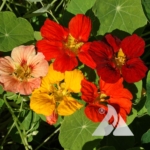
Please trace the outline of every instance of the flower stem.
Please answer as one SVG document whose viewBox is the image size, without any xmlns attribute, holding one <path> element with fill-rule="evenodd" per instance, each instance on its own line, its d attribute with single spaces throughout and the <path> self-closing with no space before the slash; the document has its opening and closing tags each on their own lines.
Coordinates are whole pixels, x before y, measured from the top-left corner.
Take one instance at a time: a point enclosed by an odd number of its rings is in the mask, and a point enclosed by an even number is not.
<svg viewBox="0 0 150 150">
<path fill-rule="evenodd" d="M 0 7 L 0 12 L 2 10 L 7 0 L 3 0 L 3 2 L 1 6 Z"/>
<path fill-rule="evenodd" d="M 37 150 L 42 146 L 55 134 L 60 130 L 60 127 L 58 128 L 47 138 L 34 150 Z"/>
<path fill-rule="evenodd" d="M 8 109 L 12 116 L 14 121 L 14 123 L 19 133 L 23 144 L 25 148 L 25 150 L 29 150 L 27 149 L 31 146 L 29 146 L 27 141 L 21 131 L 19 127 L 17 122 L 18 120 L 18 119 L 15 115 L 13 111 L 13 110 L 9 104 L 6 99 L 6 95 L 4 95 L 4 101 L 6 105 L 8 108 Z M 11 127 L 12 129 L 12 126 Z"/>
</svg>

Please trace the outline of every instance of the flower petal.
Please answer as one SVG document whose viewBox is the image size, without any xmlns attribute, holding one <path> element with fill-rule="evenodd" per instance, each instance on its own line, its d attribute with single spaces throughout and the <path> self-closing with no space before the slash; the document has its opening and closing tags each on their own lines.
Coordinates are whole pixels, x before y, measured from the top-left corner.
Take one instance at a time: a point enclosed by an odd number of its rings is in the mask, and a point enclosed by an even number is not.
<svg viewBox="0 0 150 150">
<path fill-rule="evenodd" d="M 55 109 L 55 104 L 54 97 L 49 95 L 46 93 L 42 93 L 41 94 L 40 89 L 36 89 L 32 94 L 30 98 L 30 108 L 34 111 L 39 114 L 42 114 L 46 116 L 50 116 L 53 112 Z"/>
<path fill-rule="evenodd" d="M 24 95 L 28 95 L 32 93 L 34 89 L 39 88 L 41 83 L 41 78 L 35 78 L 31 79 L 27 80 L 29 81 L 19 82 L 18 87 L 18 89 L 17 89 L 19 93 Z"/>
<path fill-rule="evenodd" d="M 12 76 L 6 75 L 1 75 L 0 78 L 0 82 L 2 83 L 3 87 L 4 90 L 7 91 L 11 92 L 18 93 L 18 88 L 19 84 L 20 84 L 18 80 Z"/>
<path fill-rule="evenodd" d="M 77 58 L 74 56 L 72 56 L 72 57 L 64 53 L 64 54 L 61 55 L 56 58 L 53 64 L 54 69 L 61 72 L 69 71 L 75 68 L 78 64 Z"/>
<path fill-rule="evenodd" d="M 90 34 L 91 28 L 91 22 L 90 18 L 82 14 L 78 14 L 70 20 L 69 25 L 69 30 L 72 36 L 76 39 L 80 41 L 82 41 L 86 42 L 88 39 Z"/>
<path fill-rule="evenodd" d="M 122 75 L 124 79 L 125 80 L 130 83 L 137 82 L 144 78 L 148 69 L 144 64 L 142 60 L 138 58 L 133 58 L 135 59 L 131 59 L 126 62 L 126 64 L 122 66 L 122 70 L 120 71 L 122 71 Z"/>
<path fill-rule="evenodd" d="M 107 94 L 105 95 L 109 96 L 112 95 L 110 96 L 114 95 L 115 90 L 119 95 L 118 90 L 119 92 L 121 88 L 122 91 L 123 87 L 123 78 L 120 78 L 117 82 L 113 83 L 108 83 L 101 79 L 100 80 L 99 82 L 100 86 L 100 90 L 101 92 Z"/>
<path fill-rule="evenodd" d="M 31 94 L 33 90 L 39 87 L 41 83 L 41 78 L 34 78 L 27 81 L 19 82 L 21 81 L 16 78 L 12 76 L 5 75 L 1 75 L 0 78 L 0 82 L 3 83 L 3 87 L 5 91 L 11 91 L 9 92 L 19 93 L 23 95 L 27 95 Z"/>
<path fill-rule="evenodd" d="M 101 65 L 99 64 L 104 64 L 104 63 L 109 61 L 113 58 L 114 52 L 113 53 L 112 48 L 105 43 L 101 41 L 95 41 L 91 43 L 89 52 L 91 56 L 96 63 L 96 64 Z"/>
<path fill-rule="evenodd" d="M 44 60 L 42 61 L 35 66 L 34 67 L 31 73 L 31 76 L 36 77 L 42 77 L 46 75 L 48 71 L 49 65 L 48 67 L 48 62 Z"/>
<path fill-rule="evenodd" d="M 145 43 L 143 39 L 135 34 L 132 35 L 127 37 L 123 39 L 121 43 L 121 47 L 123 51 L 127 57 L 129 59 L 137 57 L 139 57 L 143 54 L 145 45 Z"/>
<path fill-rule="evenodd" d="M 97 69 L 96 69 L 98 74 L 101 78 L 103 80 L 108 83 L 113 83 L 117 82 L 120 78 L 121 77 L 120 72 L 120 70 L 116 68 L 113 68 L 111 64 L 110 63 L 106 63 L 102 65 L 97 67 Z"/>
<path fill-rule="evenodd" d="M 57 109 L 59 115 L 65 116 L 73 114 L 76 110 L 81 108 L 82 107 L 84 106 L 81 104 L 73 98 L 71 97 L 64 97 L 63 102 L 62 100 Z"/>
<path fill-rule="evenodd" d="M 108 103 L 113 106 L 115 106 L 113 107 L 117 109 L 115 110 L 119 113 L 121 109 L 125 110 L 126 113 L 129 114 L 131 110 L 132 106 L 132 101 L 131 103 L 132 97 L 131 93 L 127 90 L 126 89 L 126 93 L 124 89 L 124 91 L 125 92 L 124 94 L 122 90 L 122 96 L 121 97 L 117 96 L 119 97 L 113 97 L 108 100 Z M 118 110 L 117 108 L 118 106 Z M 128 95 L 125 95 L 126 94 Z"/>
<path fill-rule="evenodd" d="M 116 82 L 120 77 L 120 73 L 119 69 L 117 69 L 115 65 L 112 60 L 113 60 L 114 51 L 113 53 L 112 48 L 105 43 L 101 41 L 94 41 L 93 43 L 92 41 L 89 52 L 93 60 L 95 61 L 96 65 L 96 69 L 98 74 L 103 80 L 107 82 L 112 83 Z"/>
<path fill-rule="evenodd" d="M 91 82 L 87 81 L 88 80 L 83 79 L 81 83 L 82 89 L 81 87 L 81 92 L 82 94 L 81 99 L 89 103 L 95 102 L 94 101 L 98 96 L 98 90 L 96 86 L 96 85 Z"/>
<path fill-rule="evenodd" d="M 84 111 L 87 117 L 94 122 L 101 122 L 104 118 L 106 116 L 107 112 L 108 111 L 107 106 L 99 104 L 91 104 L 87 105 Z"/>
<path fill-rule="evenodd" d="M 62 41 L 62 40 L 67 38 L 68 34 L 68 30 L 62 26 L 55 22 L 51 20 L 47 19 L 44 23 L 44 25 L 42 26 L 40 31 L 42 36 L 43 37 L 49 40 L 51 40 Z"/>
<path fill-rule="evenodd" d="M 113 49 L 114 52 L 118 52 L 118 51 L 120 48 L 121 40 L 114 36 L 110 34 L 107 34 L 105 37 L 105 38 L 108 43 Z"/>
<path fill-rule="evenodd" d="M 20 64 L 24 62 L 27 62 L 28 59 L 34 57 L 36 53 L 34 45 L 26 46 L 22 45 L 17 47 L 16 47 L 12 50 L 11 55 L 11 56 L 14 61 L 19 63 Z"/>
<path fill-rule="evenodd" d="M 28 60 L 29 65 L 28 63 L 28 65 L 32 68 L 32 71 L 31 76 L 36 77 L 42 77 L 46 75 L 48 71 L 49 66 L 47 61 L 44 59 L 44 55 L 41 53 L 36 53 L 38 54 L 34 56 L 32 60 Z"/>
<path fill-rule="evenodd" d="M 54 111 L 53 112 L 50 116 L 46 116 L 46 121 L 48 124 L 52 125 L 56 123 L 58 118 L 58 114 Z"/>
<path fill-rule="evenodd" d="M 36 46 L 38 50 L 38 52 L 42 52 L 45 57 L 46 60 L 50 60 L 56 58 L 61 52 L 62 46 L 63 48 L 62 41 L 54 41 L 50 40 L 50 41 L 47 39 L 43 39 L 39 41 L 37 41 Z"/>
<path fill-rule="evenodd" d="M 90 55 L 88 51 L 90 47 L 90 44 L 92 43 L 88 43 L 84 44 L 81 48 L 79 54 L 78 52 L 78 57 L 81 62 L 89 67 L 93 69 L 95 69 L 96 65 L 94 61 Z"/>
<path fill-rule="evenodd" d="M 44 86 L 44 82 L 50 85 L 50 84 L 57 83 L 63 80 L 64 78 L 64 73 L 62 73 L 58 71 L 54 70 L 53 65 L 53 63 L 51 63 L 49 67 L 48 73 L 42 80 L 42 88 Z"/>
<path fill-rule="evenodd" d="M 66 71 L 65 74 L 65 89 L 69 90 L 70 91 L 75 93 L 79 93 L 81 89 L 81 82 L 84 77 L 83 73 L 79 70 L 76 69 L 72 71 Z"/>
<path fill-rule="evenodd" d="M 4 58 L 0 58 L 0 74 L 3 75 L 8 75 L 13 73 L 15 68 L 13 60 L 12 61 L 11 57 L 7 56 Z"/>
</svg>

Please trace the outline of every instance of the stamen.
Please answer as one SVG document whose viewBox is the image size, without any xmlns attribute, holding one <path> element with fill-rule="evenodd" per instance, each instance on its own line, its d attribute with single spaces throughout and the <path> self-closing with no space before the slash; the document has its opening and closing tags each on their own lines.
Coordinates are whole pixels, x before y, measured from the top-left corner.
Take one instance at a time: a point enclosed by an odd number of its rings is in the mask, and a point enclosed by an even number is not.
<svg viewBox="0 0 150 150">
<path fill-rule="evenodd" d="M 77 55 L 79 48 L 85 43 L 81 42 L 80 42 L 74 38 L 71 34 L 69 34 L 67 40 L 64 44 L 64 47 L 68 50 L 69 50 L 75 54 L 76 55 Z"/>
<path fill-rule="evenodd" d="M 116 65 L 119 69 L 124 65 L 126 61 L 126 57 L 122 50 L 123 49 L 119 49 L 119 50 L 116 57 L 115 56 L 115 60 L 114 60 Z"/>
<path fill-rule="evenodd" d="M 21 80 L 22 81 L 26 80 L 31 77 L 31 73 L 32 69 L 28 66 L 25 64 L 21 66 L 17 66 L 17 68 L 14 73 L 14 74 L 16 77 L 17 78 Z"/>
</svg>

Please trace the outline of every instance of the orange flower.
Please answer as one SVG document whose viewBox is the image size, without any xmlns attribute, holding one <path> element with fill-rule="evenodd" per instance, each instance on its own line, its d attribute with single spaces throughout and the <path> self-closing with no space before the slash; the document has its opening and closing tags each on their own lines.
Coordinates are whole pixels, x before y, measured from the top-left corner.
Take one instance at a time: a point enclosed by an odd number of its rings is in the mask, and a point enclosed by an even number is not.
<svg viewBox="0 0 150 150">
<path fill-rule="evenodd" d="M 131 98 L 132 100 L 132 95 L 129 90 L 125 89 L 122 84 L 123 80 L 121 77 L 117 82 L 113 84 L 104 82 L 101 78 L 100 83 L 100 92 L 98 92 L 98 89 L 95 84 L 92 83 L 84 79 L 81 84 L 82 86 L 81 90 L 82 94 L 81 98 L 88 103 L 88 104 L 85 109 L 85 112 L 86 116 L 94 122 L 101 122 L 104 118 L 106 115 L 108 110 L 107 105 L 108 104 L 114 107 L 118 115 L 122 115 L 121 116 L 126 122 L 126 117 L 130 112 L 132 105 Z M 113 122 L 113 118 L 110 118 L 112 119 L 108 121 L 111 123 Z"/>
<path fill-rule="evenodd" d="M 41 53 L 36 53 L 34 45 L 26 46 L 22 46 L 24 45 L 17 47 L 12 50 L 11 57 L 7 56 L 3 58 L 0 58 L 0 82 L 2 83 L 4 90 L 16 93 L 21 93 L 19 94 L 27 95 L 31 94 L 32 91 L 40 86 L 41 82 L 41 77 L 45 76 L 47 74 L 48 70 L 48 62 L 43 58 L 45 58 L 43 54 Z"/>
<path fill-rule="evenodd" d="M 70 115 L 76 111 L 76 110 L 81 108 L 82 106 L 82 104 L 81 104 L 71 96 L 71 92 L 75 93 L 79 93 L 81 88 L 81 82 L 84 77 L 81 71 L 76 69 L 72 71 L 67 71 L 64 73 L 59 72 L 53 69 L 53 64 L 51 64 L 49 68 L 48 74 L 42 79 L 42 83 L 40 88 L 35 90 L 32 94 L 30 100 L 30 108 L 34 111 L 39 114 L 42 114 L 46 116 L 51 116 L 52 119 L 53 114 L 58 114 L 63 116 Z M 48 122 L 53 122 L 52 120 L 48 120 Z M 50 118 L 48 117 L 47 117 L 48 119 Z"/>
</svg>

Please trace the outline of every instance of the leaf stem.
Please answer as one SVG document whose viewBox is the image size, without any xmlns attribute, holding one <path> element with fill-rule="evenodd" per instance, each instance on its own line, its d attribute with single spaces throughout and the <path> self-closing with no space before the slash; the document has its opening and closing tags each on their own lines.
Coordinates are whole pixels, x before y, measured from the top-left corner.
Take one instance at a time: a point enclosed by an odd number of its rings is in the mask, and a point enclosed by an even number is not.
<svg viewBox="0 0 150 150">
<path fill-rule="evenodd" d="M 57 6 L 55 9 L 55 13 L 57 11 L 59 7 L 63 4 L 64 0 L 61 0 L 61 1 Z"/>
<path fill-rule="evenodd" d="M 13 110 L 9 104 L 6 99 L 6 95 L 4 95 L 4 101 L 6 105 L 8 108 L 8 109 L 12 116 L 13 117 L 14 123 L 19 133 L 22 140 L 22 142 L 25 148 L 25 150 L 29 150 L 27 149 L 31 146 L 29 146 L 27 141 L 24 137 L 24 136 L 21 131 L 19 127 L 17 122 L 18 120 L 18 119 L 15 115 L 13 111 Z"/>
<path fill-rule="evenodd" d="M 142 37 L 150 34 L 150 32 L 145 32 L 147 33 L 142 34 Z"/>
<path fill-rule="evenodd" d="M 59 22 L 53 14 L 51 10 L 47 11 L 47 13 L 49 13 L 55 21 L 59 24 Z"/>
<path fill-rule="evenodd" d="M 58 20 L 56 18 L 53 14 L 51 10 L 48 11 L 48 9 L 46 12 L 51 15 L 54 20 L 59 24 Z M 50 5 L 54 5 L 52 4 L 54 3 L 58 0 L 53 0 L 50 4 Z M 44 6 L 44 5 L 41 0 L 40 2 L 42 6 L 43 8 Z"/>
<path fill-rule="evenodd" d="M 34 150 L 37 150 L 42 146 L 55 134 L 60 130 L 60 127 L 58 128 L 47 138 Z"/>
<path fill-rule="evenodd" d="M 0 7 L 0 12 L 2 10 L 7 0 L 2 0 L 3 2 L 1 6 Z"/>
<path fill-rule="evenodd" d="M 14 122 L 9 129 L 2 142 L 1 145 L 2 147 L 4 145 L 5 141 L 7 138 L 9 134 L 13 128 L 15 124 L 15 122 Z"/>
</svg>

